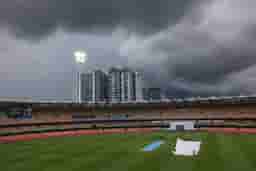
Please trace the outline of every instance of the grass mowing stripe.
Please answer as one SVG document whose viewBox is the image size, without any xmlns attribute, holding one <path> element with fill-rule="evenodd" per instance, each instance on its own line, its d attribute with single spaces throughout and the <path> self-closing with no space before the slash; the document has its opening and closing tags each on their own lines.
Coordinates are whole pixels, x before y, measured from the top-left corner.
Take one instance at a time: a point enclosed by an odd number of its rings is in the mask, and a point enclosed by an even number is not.
<svg viewBox="0 0 256 171">
<path fill-rule="evenodd" d="M 218 139 L 219 137 L 215 134 L 209 134 L 203 133 L 202 135 L 201 133 L 202 143 L 201 148 L 199 154 L 200 155 L 195 158 L 195 164 L 193 168 L 195 171 L 199 170 L 204 171 L 202 170 L 213 171 L 219 170 L 218 171 L 224 170 L 223 164 L 224 166 L 225 164 L 221 157 L 220 153 L 221 148 L 219 142 L 218 144 Z"/>
<path fill-rule="evenodd" d="M 223 166 L 225 167 L 225 170 L 239 171 L 244 170 L 251 170 L 253 169 L 249 161 L 248 161 L 240 150 L 240 148 L 237 148 L 237 140 L 239 139 L 234 140 L 233 136 L 237 136 L 235 135 L 218 135 L 219 139 L 218 139 L 221 146 L 221 148 L 220 153 L 224 162 Z"/>
<path fill-rule="evenodd" d="M 237 149 L 241 152 L 243 157 L 249 164 L 253 169 L 254 170 L 256 170 L 256 159 L 255 157 L 256 153 L 255 144 L 256 146 L 255 140 L 256 142 L 256 136 L 254 135 L 241 135 L 237 136 L 234 136 L 232 137 L 233 141 L 236 146 L 236 150 Z"/>
<path fill-rule="evenodd" d="M 110 143 L 108 139 L 105 138 L 105 139 L 100 138 L 100 141 L 96 141 L 93 145 L 98 144 L 100 145 L 94 148 L 88 148 L 91 146 L 88 146 L 84 145 L 84 147 L 80 152 L 80 154 L 78 150 L 78 154 L 74 155 L 73 153 L 72 157 L 69 162 L 72 163 L 78 163 L 75 165 L 69 166 L 72 168 L 78 168 L 85 163 L 90 162 L 91 160 L 91 158 L 96 158 L 97 161 L 99 155 L 100 157 L 101 155 L 101 153 L 105 151 L 106 147 L 107 144 Z M 95 138 L 98 139 L 98 138 L 99 137 Z"/>
<path fill-rule="evenodd" d="M 0 152 L 6 156 L 1 159 L 1 169 L 7 171 L 9 170 L 30 171 L 36 170 L 41 171 L 45 170 L 50 171 L 86 170 L 93 171 L 126 171 L 130 170 L 137 171 L 154 171 L 152 170 L 168 171 L 172 170 L 213 171 L 239 170 L 254 171 L 256 158 L 255 160 L 256 149 L 254 149 L 256 137 L 243 135 L 239 136 L 235 136 L 219 134 L 197 133 L 178 133 L 157 132 L 149 134 L 130 134 L 122 135 L 118 134 L 112 135 L 101 135 L 74 137 L 51 138 L 42 140 L 34 140 L 30 142 L 22 142 L 11 144 L 0 144 Z M 202 140 L 203 144 L 198 157 L 187 157 L 173 156 L 171 151 L 175 145 L 177 137 L 195 140 Z M 141 151 L 144 145 L 160 139 L 167 141 L 160 148 L 150 153 L 146 153 Z"/>
<path fill-rule="evenodd" d="M 124 156 L 123 159 L 119 160 L 118 163 L 120 162 L 124 164 L 122 165 L 116 165 L 112 168 L 109 170 L 116 169 L 117 169 L 117 166 L 121 166 L 119 167 L 122 171 L 122 169 L 127 168 L 124 170 L 135 170 L 130 168 L 134 168 L 135 165 L 138 170 L 139 167 L 137 166 L 141 163 L 142 163 L 146 164 L 144 160 L 145 160 L 145 155 L 149 154 L 150 153 L 145 153 L 141 151 L 145 144 L 149 144 L 148 143 L 153 141 L 158 140 L 162 133 L 154 133 L 150 135 L 142 135 L 144 136 L 139 135 L 135 136 L 139 139 L 136 140 L 139 141 L 131 144 L 127 144 L 127 148 L 130 153 L 127 153 L 127 156 Z M 148 164 L 150 164 L 149 162 Z"/>
<path fill-rule="evenodd" d="M 150 136 L 144 135 L 130 134 L 132 135 L 122 136 L 127 138 L 123 139 L 122 138 L 121 146 L 117 147 L 115 146 L 114 148 L 119 148 L 119 151 L 115 150 L 113 151 L 113 147 L 109 154 L 107 152 L 106 155 L 112 154 L 111 155 L 113 156 L 109 156 L 106 158 L 104 158 L 105 162 L 100 161 L 102 160 L 96 160 L 101 164 L 97 166 L 99 166 L 105 170 L 123 170 L 126 168 L 130 168 L 134 165 L 138 166 L 138 163 L 142 162 L 142 163 L 146 164 L 142 161 L 144 160 L 143 153 L 139 150 L 142 148 L 142 144 L 146 144 L 144 142 L 152 141 L 151 140 L 152 136 L 154 139 L 155 134 Z M 90 167 L 90 169 L 94 169 L 92 168 Z"/>
<path fill-rule="evenodd" d="M 162 157 L 157 155 L 162 152 L 158 151 L 163 148 L 162 147 L 161 145 L 160 148 L 154 151 L 150 152 L 143 152 L 142 149 L 145 145 L 153 141 L 158 140 L 162 133 L 153 133 L 155 134 L 151 134 L 151 136 L 145 136 L 145 138 L 140 138 L 141 143 L 139 144 L 144 144 L 139 147 L 140 148 L 136 148 L 135 147 L 136 151 L 132 150 L 133 147 L 129 147 L 131 148 L 131 153 L 127 154 L 127 156 L 117 162 L 122 164 L 119 164 L 107 170 L 125 170 L 123 171 L 130 170 L 152 170 L 156 168 L 159 170 L 157 162 L 160 161 L 162 161 Z M 153 161 L 154 162 L 150 161 L 153 157 Z M 154 164 L 153 166 L 151 165 Z"/>
<path fill-rule="evenodd" d="M 105 145 L 104 141 L 97 141 L 93 143 L 89 143 L 94 141 L 85 141 L 83 140 L 85 139 L 80 140 L 82 139 L 76 139 L 81 141 L 65 141 L 65 140 L 69 140 L 67 137 L 63 139 L 64 141 L 61 141 L 62 139 L 49 139 L 48 141 L 44 140 L 39 143 L 37 142 L 39 141 L 32 141 L 27 144 L 29 144 L 34 147 L 32 150 L 28 151 L 20 152 L 16 155 L 11 158 L 12 159 L 16 159 L 16 160 L 9 160 L 8 163 L 16 163 L 18 164 L 24 161 L 21 159 L 26 159 L 33 162 L 32 164 L 36 165 L 40 165 L 44 166 L 41 168 L 43 168 L 48 165 L 51 166 L 57 165 L 61 165 L 63 161 L 64 162 L 70 163 L 70 159 L 66 156 L 72 156 L 72 158 L 76 156 L 77 155 L 81 155 L 85 156 L 85 149 L 93 151 L 97 150 L 100 146 L 104 146 Z M 34 159 L 33 156 L 37 153 L 36 157 Z M 86 146 L 86 148 L 81 148 L 81 146 Z M 25 144 L 21 143 L 21 147 Z M 12 154 L 15 154 L 15 151 L 13 151 Z M 43 147 L 47 146 L 47 148 Z M 9 144 L 12 145 L 14 144 Z M 70 147 L 72 148 L 67 148 Z M 17 160 L 18 159 L 19 163 Z"/>
<path fill-rule="evenodd" d="M 109 142 L 106 141 L 105 145 L 107 145 L 102 150 L 93 152 L 91 155 L 87 155 L 89 156 L 86 161 L 85 161 L 77 168 L 86 168 L 90 170 L 97 170 L 101 168 L 104 168 L 111 167 L 112 163 L 116 160 L 120 159 L 121 156 L 126 153 L 127 149 L 129 149 L 128 145 L 127 147 L 127 142 L 128 142 L 133 144 L 137 142 L 128 141 L 130 136 L 121 135 L 115 136 L 113 136 L 115 135 L 109 137 L 109 139 L 107 139 Z M 110 143 L 114 140 L 115 143 Z M 112 139 L 110 139 L 110 137 L 112 137 Z"/>
</svg>

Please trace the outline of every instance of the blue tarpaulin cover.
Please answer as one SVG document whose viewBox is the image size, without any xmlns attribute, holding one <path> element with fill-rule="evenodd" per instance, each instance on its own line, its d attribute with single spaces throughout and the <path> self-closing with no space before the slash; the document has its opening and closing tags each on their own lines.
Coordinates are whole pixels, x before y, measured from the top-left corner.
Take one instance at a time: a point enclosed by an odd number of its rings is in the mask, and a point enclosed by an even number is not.
<svg viewBox="0 0 256 171">
<path fill-rule="evenodd" d="M 155 141 L 150 144 L 145 146 L 143 149 L 143 151 L 147 151 L 145 152 L 149 151 L 152 151 L 160 147 L 160 145 L 164 143 L 164 141 L 160 140 L 156 141 Z"/>
</svg>

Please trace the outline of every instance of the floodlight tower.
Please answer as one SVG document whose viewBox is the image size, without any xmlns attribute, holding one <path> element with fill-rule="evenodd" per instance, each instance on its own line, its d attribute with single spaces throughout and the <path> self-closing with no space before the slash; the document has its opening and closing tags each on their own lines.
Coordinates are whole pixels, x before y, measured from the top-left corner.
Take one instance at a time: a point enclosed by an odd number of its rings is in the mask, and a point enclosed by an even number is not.
<svg viewBox="0 0 256 171">
<path fill-rule="evenodd" d="M 75 82 L 75 102 L 80 103 L 81 103 L 81 72 L 83 64 L 85 64 L 86 63 L 88 58 L 86 52 L 82 51 L 75 51 L 73 55 L 74 55 L 76 64 L 77 66 L 77 70 Z"/>
</svg>

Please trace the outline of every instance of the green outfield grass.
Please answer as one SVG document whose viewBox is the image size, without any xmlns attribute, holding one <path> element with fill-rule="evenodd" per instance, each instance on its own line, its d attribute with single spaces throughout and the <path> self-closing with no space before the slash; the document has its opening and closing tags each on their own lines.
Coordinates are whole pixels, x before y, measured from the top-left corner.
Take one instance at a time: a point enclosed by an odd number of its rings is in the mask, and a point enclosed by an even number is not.
<svg viewBox="0 0 256 171">
<path fill-rule="evenodd" d="M 229 135 L 201 133 L 174 133 L 158 132 L 160 133 L 144 134 L 110 135 L 101 135 L 74 137 L 52 138 L 45 140 L 36 140 L 28 142 L 21 142 L 10 144 L 0 144 L 0 167 L 2 171 L 69 171 L 73 170 L 84 171 L 157 171 L 245 171 L 256 171 L 256 135 Z M 203 144 L 199 156 L 194 158 L 188 157 L 176 157 L 171 154 L 171 146 L 174 146 L 177 136 L 187 139 L 202 140 Z M 154 152 L 142 152 L 141 150 L 146 144 L 159 139 L 165 140 L 167 142 Z"/>
</svg>

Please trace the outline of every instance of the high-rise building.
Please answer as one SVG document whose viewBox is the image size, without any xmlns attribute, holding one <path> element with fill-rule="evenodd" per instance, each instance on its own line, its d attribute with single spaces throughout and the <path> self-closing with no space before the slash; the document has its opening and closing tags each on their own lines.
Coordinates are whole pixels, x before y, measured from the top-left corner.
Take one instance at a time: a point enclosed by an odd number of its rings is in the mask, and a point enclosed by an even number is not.
<svg viewBox="0 0 256 171">
<path fill-rule="evenodd" d="M 136 72 L 135 75 L 136 93 L 135 91 L 136 97 L 136 101 L 142 101 L 144 100 L 143 95 L 143 87 L 145 86 L 144 84 L 144 80 L 142 74 L 138 72 Z"/>
<path fill-rule="evenodd" d="M 95 70 L 95 71 L 89 73 L 81 74 L 81 97 L 82 101 L 93 102 L 107 101 L 107 86 L 108 85 L 107 81 L 107 77 L 105 73 L 103 71 L 99 70 Z"/>
<path fill-rule="evenodd" d="M 81 74 L 81 100 L 84 102 L 98 102 L 102 101 L 121 102 L 129 102 L 137 100 L 143 100 L 143 85 L 144 87 L 142 75 L 127 68 L 111 68 L 107 76 L 103 71 L 99 70 L 95 70 L 92 72 Z"/>
<path fill-rule="evenodd" d="M 136 76 L 134 72 L 128 69 L 123 69 L 121 73 L 121 100 L 124 101 L 135 101 L 136 99 Z"/>
<path fill-rule="evenodd" d="M 94 70 L 92 74 L 93 74 L 93 95 L 92 97 L 94 102 L 101 101 L 106 101 L 107 97 L 107 90 L 106 92 L 108 83 L 106 80 L 107 80 L 107 76 L 103 71 L 99 70 Z"/>
<path fill-rule="evenodd" d="M 134 72 L 129 69 L 125 68 L 126 69 L 116 68 L 111 68 L 109 72 L 109 95 L 110 101 L 115 102 L 120 102 L 120 101 L 124 102 L 135 101 L 136 99 L 136 76 L 135 72 Z"/>
<path fill-rule="evenodd" d="M 144 100 L 148 101 L 149 99 L 149 97 L 148 88 L 142 88 L 142 96 L 143 100 Z"/>
<path fill-rule="evenodd" d="M 93 96 L 93 77 L 92 73 L 84 73 L 80 75 L 81 83 L 81 101 L 84 102 L 90 102 L 94 99 L 92 98 Z"/>
<path fill-rule="evenodd" d="M 149 90 L 148 94 L 149 92 L 149 100 L 161 100 L 161 89 L 159 88 L 149 88 L 148 92 Z"/>
<path fill-rule="evenodd" d="M 111 68 L 109 72 L 109 76 L 108 74 L 109 80 L 109 85 L 108 89 L 109 89 L 108 93 L 109 97 L 109 100 L 113 102 L 120 102 L 122 98 L 121 92 L 122 94 L 121 87 L 121 74 L 122 70 L 118 68 Z"/>
<path fill-rule="evenodd" d="M 159 88 L 143 88 L 143 96 L 144 100 L 153 100 L 151 101 L 157 100 L 161 100 L 161 89 Z"/>
</svg>

